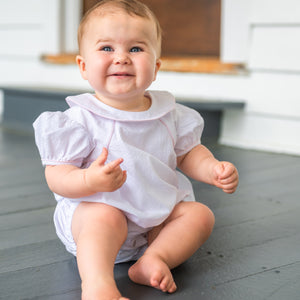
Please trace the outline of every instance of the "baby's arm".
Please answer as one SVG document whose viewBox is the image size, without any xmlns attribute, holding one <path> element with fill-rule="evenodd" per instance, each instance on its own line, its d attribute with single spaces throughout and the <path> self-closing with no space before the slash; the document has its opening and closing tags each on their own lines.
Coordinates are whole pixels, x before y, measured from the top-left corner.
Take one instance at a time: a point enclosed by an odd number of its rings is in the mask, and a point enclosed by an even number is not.
<svg viewBox="0 0 300 300">
<path fill-rule="evenodd" d="M 100 192 L 111 192 L 116 190 L 122 186 L 126 180 L 126 172 L 121 169 L 120 165 L 123 161 L 122 157 L 107 164 L 105 164 L 108 154 L 108 150 L 104 147 L 101 155 L 86 169 L 82 169 L 72 165 L 65 165 L 47 166 L 45 172 L 47 182 L 50 190 L 64 197 L 73 198 L 78 198 L 88 196 Z"/>
<path fill-rule="evenodd" d="M 222 190 L 227 193 L 232 193 L 236 190 L 238 183 L 238 174 L 237 170 L 233 164 L 229 162 L 223 161 L 218 161 L 206 147 L 202 145 L 198 145 L 186 154 L 177 158 L 177 164 L 180 169 L 187 175 L 196 180 L 204 182 L 210 184 L 214 185 Z"/>
</svg>

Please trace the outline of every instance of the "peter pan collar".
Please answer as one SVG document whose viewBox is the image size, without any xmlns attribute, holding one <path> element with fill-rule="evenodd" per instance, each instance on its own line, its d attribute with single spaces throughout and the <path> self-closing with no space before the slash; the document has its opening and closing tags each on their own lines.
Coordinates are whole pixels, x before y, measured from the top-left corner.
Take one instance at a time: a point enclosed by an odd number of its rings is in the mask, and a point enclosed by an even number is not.
<svg viewBox="0 0 300 300">
<path fill-rule="evenodd" d="M 74 96 L 70 96 L 65 99 L 70 107 L 78 106 L 90 111 L 95 114 L 105 118 L 114 120 L 119 121 L 144 121 L 158 119 L 165 115 L 171 111 L 175 108 L 175 99 L 171 93 L 164 91 L 146 91 L 144 96 L 151 98 L 151 106 L 148 110 L 139 112 L 132 112 L 120 110 L 109 106 L 100 101 L 93 95 L 89 93 L 86 93 Z"/>
</svg>

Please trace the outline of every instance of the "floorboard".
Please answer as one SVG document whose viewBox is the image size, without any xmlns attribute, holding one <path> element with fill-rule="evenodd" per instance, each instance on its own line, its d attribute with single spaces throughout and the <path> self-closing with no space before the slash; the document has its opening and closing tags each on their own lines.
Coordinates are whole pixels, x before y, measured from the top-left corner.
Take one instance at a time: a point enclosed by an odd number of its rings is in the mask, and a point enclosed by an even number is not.
<svg viewBox="0 0 300 300">
<path fill-rule="evenodd" d="M 239 190 L 233 195 L 226 195 L 214 187 L 193 181 L 194 188 L 197 200 L 206 204 L 214 211 L 216 218 L 216 226 L 209 240 L 184 264 L 173 270 L 174 278 L 178 286 L 178 291 L 170 296 L 151 288 L 134 284 L 129 280 L 127 273 L 130 263 L 116 265 L 115 274 L 118 285 L 123 294 L 133 300 L 167 299 L 212 300 L 283 300 L 298 300 L 300 296 L 300 218 L 299 183 L 300 157 L 232 148 L 208 142 L 208 146 L 218 159 L 231 161 L 237 165 L 240 176 Z M 5 130 L 0 127 L 0 299 L 32 299 L 69 300 L 80 299 L 80 281 L 75 258 L 67 252 L 56 236 L 52 219 L 55 206 L 55 200 L 46 185 L 42 167 L 32 136 Z"/>
</svg>

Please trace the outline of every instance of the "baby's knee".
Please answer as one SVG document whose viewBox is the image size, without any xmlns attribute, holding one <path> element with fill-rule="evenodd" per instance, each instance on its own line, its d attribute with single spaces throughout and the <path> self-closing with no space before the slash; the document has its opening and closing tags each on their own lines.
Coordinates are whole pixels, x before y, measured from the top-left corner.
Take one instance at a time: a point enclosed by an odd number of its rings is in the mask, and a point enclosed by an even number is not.
<svg viewBox="0 0 300 300">
<path fill-rule="evenodd" d="M 74 213 L 72 221 L 72 229 L 73 233 L 81 231 L 84 229 L 93 229 L 95 230 L 104 226 L 108 226 L 115 229 L 120 233 L 123 231 L 127 236 L 127 221 L 126 217 L 122 211 L 112 206 L 101 203 L 83 202 L 79 204 Z"/>
<path fill-rule="evenodd" d="M 213 213 L 210 208 L 203 204 L 198 202 L 193 202 L 193 203 L 190 208 L 191 213 L 195 226 L 196 226 L 203 231 L 204 229 L 210 235 L 213 229 L 215 222 L 215 217 Z"/>
<path fill-rule="evenodd" d="M 205 207 L 201 209 L 204 209 L 205 221 L 207 225 L 208 229 L 209 227 L 211 232 L 215 224 L 215 218 L 214 214 L 210 208 L 204 205 L 202 206 Z"/>
<path fill-rule="evenodd" d="M 109 224 L 120 231 L 123 227 L 127 229 L 127 219 L 123 211 L 119 210 L 119 209 L 109 205 L 103 204 L 102 205 L 102 206 L 98 213 L 98 219 L 101 224 L 103 221 L 107 224 Z"/>
</svg>

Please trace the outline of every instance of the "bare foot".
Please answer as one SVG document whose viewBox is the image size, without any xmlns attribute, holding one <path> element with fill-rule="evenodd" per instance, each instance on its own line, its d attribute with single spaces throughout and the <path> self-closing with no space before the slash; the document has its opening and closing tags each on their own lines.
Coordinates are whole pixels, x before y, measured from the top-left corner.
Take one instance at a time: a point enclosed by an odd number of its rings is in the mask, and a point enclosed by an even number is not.
<svg viewBox="0 0 300 300">
<path fill-rule="evenodd" d="M 127 298 L 122 297 L 120 293 L 117 288 L 114 280 L 108 280 L 110 279 L 106 280 L 102 280 L 95 283 L 96 282 L 90 282 L 86 284 L 82 283 L 82 300 L 130 300 Z"/>
<path fill-rule="evenodd" d="M 144 255 L 129 269 L 128 274 L 131 280 L 139 284 L 151 286 L 158 289 L 162 290 L 164 292 L 172 293 L 176 291 L 177 288 L 170 270 L 167 264 L 159 257 L 148 254 Z"/>
</svg>

